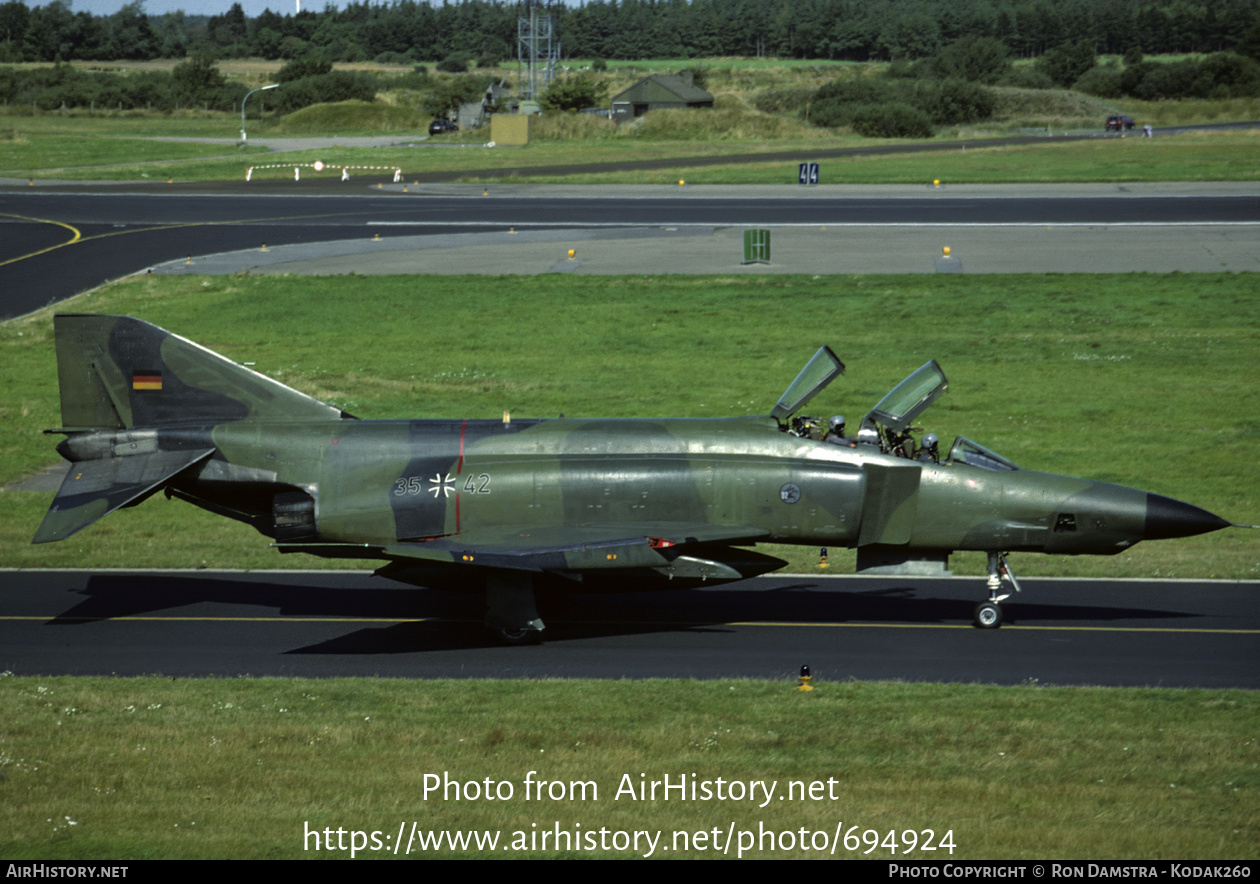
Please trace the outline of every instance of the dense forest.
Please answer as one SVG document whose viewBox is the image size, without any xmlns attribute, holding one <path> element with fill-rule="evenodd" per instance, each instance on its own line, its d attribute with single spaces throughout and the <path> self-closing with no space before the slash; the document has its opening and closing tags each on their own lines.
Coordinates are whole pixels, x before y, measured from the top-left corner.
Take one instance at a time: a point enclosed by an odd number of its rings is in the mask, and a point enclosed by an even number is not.
<svg viewBox="0 0 1260 884">
<path fill-rule="evenodd" d="M 963 37 L 989 37 L 1001 42 L 1012 57 L 1037 57 L 1060 45 L 1086 43 L 1096 52 L 1120 54 L 1138 47 L 1146 54 L 1244 51 L 1238 43 L 1256 39 L 1260 0 L 589 0 L 584 5 L 556 3 L 551 6 L 565 57 L 623 59 L 749 56 L 866 61 L 909 61 L 930 57 Z M 31 7 L 18 0 L 0 3 L 0 62 L 180 58 L 199 53 L 216 57 L 298 58 L 313 50 L 334 61 L 423 62 L 461 55 L 484 64 L 513 60 L 521 4 L 484 0 L 433 4 L 404 0 L 387 3 L 352 2 L 344 8 L 282 15 L 268 10 L 250 19 L 236 2 L 220 16 L 192 16 L 179 12 L 148 16 L 139 0 L 106 17 L 73 11 L 70 0 Z"/>
</svg>

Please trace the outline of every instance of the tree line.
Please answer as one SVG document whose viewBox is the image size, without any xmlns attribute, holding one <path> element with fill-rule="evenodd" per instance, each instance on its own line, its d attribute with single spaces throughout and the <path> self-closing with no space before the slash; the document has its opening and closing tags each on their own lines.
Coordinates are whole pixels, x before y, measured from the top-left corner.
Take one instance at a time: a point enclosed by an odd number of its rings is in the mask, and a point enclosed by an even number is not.
<svg viewBox="0 0 1260 884">
<path fill-rule="evenodd" d="M 95 71 L 61 62 L 48 66 L 23 68 L 0 65 L 0 107 L 41 112 L 76 109 L 115 111 L 145 110 L 169 113 L 183 110 L 238 111 L 250 87 L 227 78 L 208 54 L 198 53 L 168 71 L 145 71 L 127 74 L 110 71 Z M 284 114 L 315 104 L 355 100 L 372 103 L 380 92 L 394 92 L 408 98 L 416 108 L 438 117 L 454 113 L 462 103 L 481 100 L 494 77 L 486 72 L 434 77 L 421 65 L 407 72 L 392 75 L 336 70 L 326 58 L 314 53 L 287 62 L 273 77 L 281 88 L 261 94 L 250 103 L 252 112 L 268 111 Z"/>
<path fill-rule="evenodd" d="M 1085 43 L 1097 53 L 1120 54 L 1138 47 L 1147 54 L 1210 53 L 1233 49 L 1260 21 L 1260 0 L 590 0 L 584 4 L 558 2 L 550 6 L 565 58 L 633 59 L 744 56 L 889 62 L 929 58 L 964 37 L 989 37 L 1001 43 L 1012 57 L 1036 57 L 1063 45 Z M 32 8 L 21 0 L 0 3 L 0 62 L 183 58 L 198 53 L 218 57 L 300 58 L 314 50 L 333 61 L 424 62 L 456 56 L 489 64 L 514 60 L 520 4 L 492 0 L 465 0 L 437 5 L 409 0 L 380 3 L 352 2 L 343 8 L 283 15 L 267 10 L 252 19 L 234 2 L 223 15 L 146 14 L 142 0 L 135 0 L 108 17 L 73 11 L 70 0 L 57 0 Z"/>
<path fill-rule="evenodd" d="M 807 86 L 768 87 L 753 97 L 754 106 L 767 113 L 796 115 L 820 127 L 846 127 L 869 137 L 931 137 L 937 127 L 982 122 L 992 117 L 997 103 L 991 84 L 1037 89 L 1069 88 L 1105 97 L 1132 96 L 1153 101 L 1168 98 L 1229 98 L 1260 95 L 1260 28 L 1253 29 L 1236 47 L 1248 53 L 1224 52 L 1166 62 L 1147 61 L 1135 46 L 1120 60 L 1100 61 L 1087 42 L 1064 44 L 1041 55 L 1032 66 L 1014 66 L 1004 45 L 992 37 L 964 37 L 927 59 L 895 62 L 876 76 L 841 75 L 817 89 Z M 210 55 L 200 52 L 169 71 L 146 71 L 129 75 L 57 63 L 25 68 L 0 66 L 0 105 L 43 111 L 71 109 L 175 111 L 192 108 L 236 110 L 249 87 L 225 78 Z M 466 102 L 480 101 L 496 76 L 486 72 L 468 74 L 465 62 L 456 62 L 457 72 L 433 76 L 422 64 L 398 75 L 336 70 L 326 57 L 311 53 L 286 63 L 274 77 L 281 89 L 263 95 L 257 104 L 283 114 L 318 103 L 354 100 L 371 103 L 381 91 L 393 92 L 433 116 L 448 116 Z M 609 83 L 590 73 L 556 79 L 541 98 L 542 107 L 552 111 L 577 110 L 606 103 Z M 708 70 L 701 64 L 688 69 L 697 85 L 703 87 Z"/>
</svg>

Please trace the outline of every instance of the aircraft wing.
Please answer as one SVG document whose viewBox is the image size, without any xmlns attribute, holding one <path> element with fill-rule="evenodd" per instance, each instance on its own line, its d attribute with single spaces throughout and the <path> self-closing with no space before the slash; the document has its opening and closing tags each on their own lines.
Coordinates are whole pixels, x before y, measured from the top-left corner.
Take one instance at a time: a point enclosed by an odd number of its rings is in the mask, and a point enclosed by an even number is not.
<svg viewBox="0 0 1260 884">
<path fill-rule="evenodd" d="M 425 541 L 403 542 L 374 548 L 377 553 L 397 564 L 445 564 L 514 571 L 558 573 L 624 569 L 654 569 L 670 576 L 718 580 L 738 580 L 782 566 L 779 560 L 750 551 L 729 549 L 732 544 L 752 543 L 770 536 L 765 529 L 742 526 L 666 523 L 603 525 L 597 527 L 549 526 L 514 530 L 475 530 Z M 333 556 L 348 554 L 352 548 L 361 556 L 364 547 L 335 544 L 287 544 L 279 547 L 282 552 L 305 552 Z"/>
<path fill-rule="evenodd" d="M 151 453 L 73 463 L 42 522 L 32 542 L 39 543 L 62 540 L 117 509 L 140 500 L 177 474 L 215 453 L 212 449 L 181 451 L 155 451 Z"/>
</svg>

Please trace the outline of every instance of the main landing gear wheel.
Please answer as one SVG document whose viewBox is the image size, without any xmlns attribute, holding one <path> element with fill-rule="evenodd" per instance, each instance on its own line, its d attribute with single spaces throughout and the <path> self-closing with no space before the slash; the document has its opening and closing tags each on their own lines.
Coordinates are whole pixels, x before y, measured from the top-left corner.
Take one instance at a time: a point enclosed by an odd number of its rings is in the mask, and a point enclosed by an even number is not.
<svg viewBox="0 0 1260 884">
<path fill-rule="evenodd" d="M 983 629 L 997 629 L 1002 623 L 1002 613 L 999 604 L 985 601 L 978 604 L 974 612 L 974 622 L 977 627 Z"/>
<path fill-rule="evenodd" d="M 519 646 L 540 644 L 542 640 L 541 630 L 532 628 L 520 628 L 500 627 L 492 630 L 498 639 L 509 646 Z"/>
<path fill-rule="evenodd" d="M 504 573 L 494 572 L 487 577 L 486 592 L 488 608 L 485 625 L 498 640 L 513 646 L 536 644 L 541 642 L 544 624 L 536 609 L 533 580 L 530 575 L 510 572 Z"/>
</svg>

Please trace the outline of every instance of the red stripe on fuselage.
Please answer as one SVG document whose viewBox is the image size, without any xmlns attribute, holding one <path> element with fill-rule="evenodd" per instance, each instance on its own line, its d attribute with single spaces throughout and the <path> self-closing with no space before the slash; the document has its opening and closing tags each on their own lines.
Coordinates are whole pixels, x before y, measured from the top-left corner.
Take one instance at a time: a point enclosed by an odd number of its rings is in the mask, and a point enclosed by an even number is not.
<svg viewBox="0 0 1260 884">
<path fill-rule="evenodd" d="M 462 470 L 462 466 L 464 455 L 465 434 L 467 419 L 464 419 L 461 425 L 461 431 L 459 457 L 457 464 L 457 476 Z"/>
</svg>

